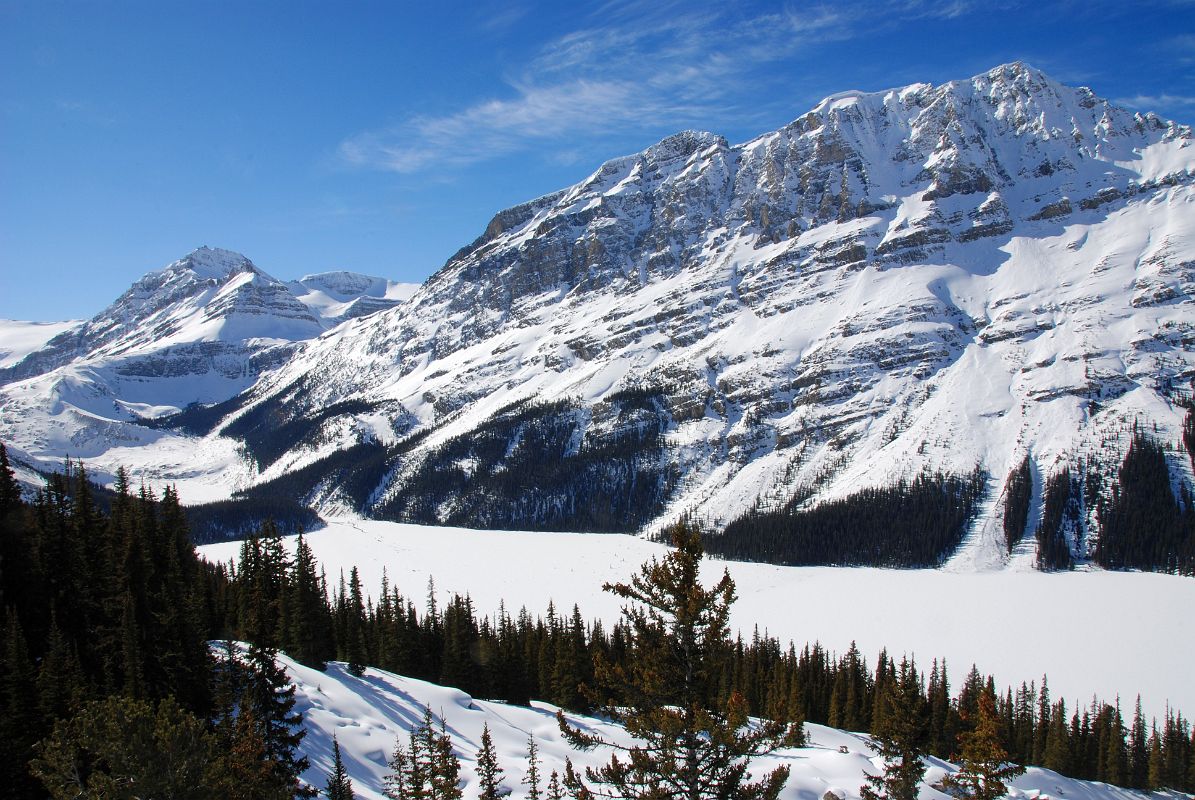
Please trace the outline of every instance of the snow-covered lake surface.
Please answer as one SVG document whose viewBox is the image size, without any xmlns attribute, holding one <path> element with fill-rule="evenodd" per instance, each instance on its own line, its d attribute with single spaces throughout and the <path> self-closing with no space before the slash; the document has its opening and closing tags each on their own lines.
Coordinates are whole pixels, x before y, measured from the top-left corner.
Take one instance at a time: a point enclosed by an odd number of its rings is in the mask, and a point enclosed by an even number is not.
<svg viewBox="0 0 1195 800">
<path fill-rule="evenodd" d="M 955 689 L 972 663 L 995 676 L 998 687 L 1048 677 L 1052 696 L 1087 705 L 1093 693 L 1112 703 L 1119 696 L 1128 715 L 1139 692 L 1147 715 L 1163 715 L 1167 705 L 1195 715 L 1195 579 L 1156 574 L 1090 571 L 1051 574 L 1011 570 L 984 572 L 776 566 L 710 560 L 703 575 L 712 580 L 728 568 L 739 591 L 732 622 L 748 638 L 755 627 L 799 646 L 816 640 L 842 654 L 854 640 L 873 666 L 880 647 L 894 654 L 912 653 L 927 672 L 932 658 L 946 658 Z M 627 580 L 647 558 L 664 552 L 663 546 L 625 535 L 483 531 L 342 519 L 307 535 L 332 584 L 357 565 L 365 588 L 376 597 L 383 573 L 421 608 L 430 576 L 441 600 L 452 593 L 469 594 L 480 613 L 494 613 L 502 600 L 512 614 L 524 606 L 534 614 L 543 614 L 550 600 L 566 612 L 576 603 L 586 618 L 617 619 L 621 611 L 617 599 L 601 590 L 602 582 Z M 198 548 L 208 560 L 233 560 L 241 546 L 236 541 Z"/>
</svg>

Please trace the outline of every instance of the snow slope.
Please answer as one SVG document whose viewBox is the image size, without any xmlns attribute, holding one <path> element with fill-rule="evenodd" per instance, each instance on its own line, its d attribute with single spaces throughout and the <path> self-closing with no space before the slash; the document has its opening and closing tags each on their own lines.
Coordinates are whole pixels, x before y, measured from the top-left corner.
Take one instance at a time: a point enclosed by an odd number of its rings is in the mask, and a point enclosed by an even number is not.
<svg viewBox="0 0 1195 800">
<path fill-rule="evenodd" d="M 528 736 L 536 738 L 544 788 L 552 769 L 562 772 L 565 758 L 571 758 L 577 767 L 596 766 L 610 757 L 608 748 L 583 753 L 571 750 L 558 731 L 553 705 L 537 703 L 528 709 L 474 698 L 460 691 L 368 668 L 359 679 L 348 673 L 344 664 L 330 663 L 326 672 L 306 668 L 281 655 L 279 660 L 296 686 L 296 709 L 302 712 L 307 734 L 300 747 L 312 765 L 303 778 L 322 790 L 332 766 L 332 740 L 335 735 L 356 796 L 365 800 L 383 800 L 383 781 L 396 740 L 407 744 L 407 732 L 421 721 L 425 707 L 431 709 L 437 724 L 442 719 L 461 763 L 465 797 L 477 796 L 476 756 L 484 726 L 488 726 L 504 774 L 503 785 L 517 798 L 526 796 L 525 778 Z M 805 726 L 810 740 L 807 747 L 782 750 L 755 762 L 753 773 L 757 777 L 780 764 L 790 765 L 791 775 L 781 795 L 785 800 L 816 800 L 830 791 L 847 800 L 858 798 L 865 772 L 876 773 L 880 764 L 866 737 L 812 724 Z M 1148 796 L 1129 790 L 1066 778 L 1045 769 L 1032 768 L 1011 783 L 1013 800 L 1045 800 L 1046 796 L 1071 800 L 1135 800 Z M 922 800 L 946 800 L 947 796 L 929 787 L 954 766 L 930 757 L 920 796 Z M 600 720 L 569 714 L 570 721 L 623 744 L 630 741 L 624 731 Z"/>
<path fill-rule="evenodd" d="M 1004 686 L 1048 677 L 1054 697 L 1087 704 L 1094 693 L 1111 703 L 1119 694 L 1126 708 L 1139 692 L 1147 714 L 1162 716 L 1166 702 L 1190 715 L 1195 707 L 1195 682 L 1191 679 L 1195 648 L 1190 610 L 1195 607 L 1195 581 L 1167 575 L 1100 571 L 1053 573 L 1005 571 L 969 575 L 947 571 L 785 567 L 711 560 L 702 572 L 708 578 L 728 569 L 736 582 L 738 595 L 731 622 L 748 638 L 756 625 L 785 642 L 818 642 L 842 654 L 854 639 L 872 665 L 880 649 L 913 654 L 926 670 L 933 658 L 946 658 L 956 685 L 973 662 Z M 357 565 L 365 589 L 376 594 L 384 570 L 394 586 L 421 605 L 431 576 L 442 601 L 452 593 L 469 594 L 480 613 L 495 613 L 501 600 L 513 614 L 520 606 L 541 615 L 551 600 L 563 612 L 576 603 L 587 618 L 618 619 L 620 602 L 600 588 L 604 581 L 627 580 L 645 560 L 664 551 L 662 546 L 631 536 L 467 530 L 341 519 L 307 535 L 331 582 Z M 210 561 L 234 559 L 241 545 L 232 542 L 201 546 L 198 551 Z"/>
<path fill-rule="evenodd" d="M 11 320 L 0 320 L 0 368 L 12 366 L 29 354 L 42 348 L 48 341 L 61 333 L 81 324 L 78 320 L 59 322 L 30 322 Z"/>
</svg>

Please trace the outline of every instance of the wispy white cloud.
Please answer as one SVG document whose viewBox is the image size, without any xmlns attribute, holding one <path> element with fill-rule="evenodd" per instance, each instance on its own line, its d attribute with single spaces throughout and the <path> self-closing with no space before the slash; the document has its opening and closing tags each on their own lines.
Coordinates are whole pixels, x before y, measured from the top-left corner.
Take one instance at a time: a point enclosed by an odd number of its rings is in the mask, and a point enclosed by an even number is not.
<svg viewBox="0 0 1195 800">
<path fill-rule="evenodd" d="M 472 164 L 546 142 L 553 144 L 552 152 L 568 152 L 578 139 L 659 128 L 706 127 L 731 119 L 738 123 L 765 116 L 765 108 L 744 106 L 744 98 L 759 95 L 751 90 L 778 73 L 767 68 L 830 42 L 849 40 L 878 19 L 952 17 L 971 12 L 973 2 L 966 0 L 943 3 L 926 0 L 875 0 L 851 4 L 805 5 L 746 16 L 734 7 L 694 9 L 691 4 L 658 0 L 612 0 L 593 12 L 590 23 L 546 43 L 506 80 L 508 91 L 447 114 L 415 116 L 388 128 L 359 133 L 343 141 L 338 154 L 350 164 L 407 173 Z"/>
<path fill-rule="evenodd" d="M 1123 106 L 1144 111 L 1157 111 L 1164 108 L 1187 107 L 1195 106 L 1195 96 L 1166 94 L 1152 95 L 1139 94 L 1132 97 L 1116 98 L 1113 102 Z"/>
</svg>

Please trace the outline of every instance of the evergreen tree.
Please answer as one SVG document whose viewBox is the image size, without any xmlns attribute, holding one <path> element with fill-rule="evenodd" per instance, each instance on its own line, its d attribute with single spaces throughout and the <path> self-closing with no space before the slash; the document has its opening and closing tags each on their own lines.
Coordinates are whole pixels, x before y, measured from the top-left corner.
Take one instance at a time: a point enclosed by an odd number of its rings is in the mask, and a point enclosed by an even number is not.
<svg viewBox="0 0 1195 800">
<path fill-rule="evenodd" d="M 947 775 L 942 782 L 947 792 L 962 800 L 996 800 L 1008 793 L 1004 781 L 1023 773 L 1025 768 L 1008 762 L 1008 755 L 1000 739 L 994 698 L 985 692 L 979 698 L 978 713 L 974 729 L 960 736 L 962 755 L 960 769 L 957 773 Z"/>
<path fill-rule="evenodd" d="M 651 559 L 628 584 L 608 584 L 603 588 L 631 602 L 623 611 L 633 635 L 631 658 L 623 664 L 599 660 L 597 676 L 603 711 L 622 723 L 641 744 L 623 748 L 569 725 L 561 712 L 557 718 L 563 734 L 574 747 L 585 749 L 601 744 L 612 745 L 627 755 L 614 755 L 606 766 L 585 771 L 585 780 L 604 785 L 603 793 L 627 799 L 671 796 L 694 800 L 709 798 L 766 798 L 774 800 L 788 776 L 788 768 L 780 767 L 753 784 L 747 771 L 751 758 L 775 748 L 800 743 L 803 734 L 798 728 L 767 720 L 755 729 L 747 727 L 747 704 L 742 694 L 734 691 L 723 705 L 709 702 L 729 646 L 728 617 L 735 586 L 727 572 L 712 589 L 705 589 L 699 580 L 702 545 L 699 531 L 681 523 L 671 531 L 674 549 L 661 560 Z M 591 794 L 579 776 L 565 780 L 575 798 Z"/>
<path fill-rule="evenodd" d="M 446 730 L 444 720 L 440 719 L 440 731 L 432 737 L 429 750 L 429 791 L 427 795 L 428 800 L 461 800 L 463 795 L 460 779 L 460 761 L 454 751 L 451 738 Z"/>
<path fill-rule="evenodd" d="M 19 506 L 21 499 L 20 487 L 15 478 L 15 474 L 11 467 L 5 445 L 0 441 L 0 515 L 10 512 Z"/>
<path fill-rule="evenodd" d="M 267 758 L 272 764 L 274 776 L 278 785 L 290 789 L 296 796 L 311 797 L 315 795 L 315 791 L 300 782 L 299 777 L 309 766 L 307 758 L 298 754 L 298 746 L 305 734 L 301 715 L 293 711 L 295 687 L 289 683 L 285 671 L 276 663 L 276 650 L 250 643 L 247 655 L 248 669 L 240 705 L 250 710 L 259 727 L 259 732 Z"/>
<path fill-rule="evenodd" d="M 334 649 L 331 642 L 331 621 L 326 601 L 316 570 L 317 564 L 313 553 L 301 532 L 297 539 L 291 579 L 287 586 L 285 598 L 287 626 L 284 639 L 286 652 L 297 661 L 321 670 L 325 668 L 327 659 L 334 656 Z"/>
<path fill-rule="evenodd" d="M 1043 765 L 1048 769 L 1064 774 L 1071 774 L 1070 735 L 1066 718 L 1066 708 L 1065 701 L 1060 701 L 1052 711 L 1047 736 Z"/>
<path fill-rule="evenodd" d="M 499 764 L 487 723 L 483 727 L 480 749 L 477 754 L 476 763 L 477 775 L 480 787 L 479 794 L 479 800 L 497 800 L 510 792 L 501 786 L 503 771 Z"/>
<path fill-rule="evenodd" d="M 390 771 L 384 780 L 384 795 L 391 800 L 460 800 L 462 793 L 460 785 L 460 763 L 453 749 L 451 738 L 447 733 L 442 720 L 437 732 L 430 708 L 426 707 L 421 724 L 409 732 L 409 747 L 404 749 L 401 741 L 396 742 L 394 753 L 389 763 Z"/>
<path fill-rule="evenodd" d="M 333 768 L 328 777 L 325 793 L 329 800 L 353 800 L 354 796 L 351 782 L 343 763 L 337 738 L 334 734 L 333 741 Z"/>
<path fill-rule="evenodd" d="M 345 656 L 349 672 L 356 677 L 360 677 L 368 660 L 368 650 L 365 639 L 366 633 L 365 609 L 361 584 L 357 568 L 353 566 L 351 570 L 347 606 L 345 610 Z"/>
<path fill-rule="evenodd" d="M 553 770 L 550 775 L 546 792 L 546 800 L 564 800 L 565 792 L 560 780 L 557 770 Z"/>
<path fill-rule="evenodd" d="M 542 794 L 540 787 L 540 764 L 538 756 L 538 747 L 533 734 L 528 736 L 527 768 L 525 776 L 521 782 L 527 786 L 527 800 L 541 800 Z"/>
<path fill-rule="evenodd" d="M 883 772 L 877 775 L 867 775 L 866 782 L 860 789 L 862 800 L 916 800 L 925 765 L 921 758 L 921 743 L 925 735 L 924 704 L 920 682 L 914 665 L 907 659 L 902 659 L 899 671 L 894 680 L 885 683 L 881 703 L 883 708 L 881 728 L 873 730 L 874 747 L 885 762 Z"/>
<path fill-rule="evenodd" d="M 38 669 L 37 684 L 41 713 L 44 718 L 55 720 L 67 718 L 79 710 L 86 695 L 86 686 L 81 666 L 73 647 L 69 645 L 57 624 L 56 615 L 52 615 L 46 653 Z"/>
<path fill-rule="evenodd" d="M 145 701 L 119 697 L 110 697 L 87 704 L 74 718 L 58 722 L 31 768 L 54 800 L 74 800 L 80 797 L 110 798 L 114 800 L 136 800 L 140 798 L 172 798 L 176 800 L 205 800 L 216 795 L 214 774 L 219 770 L 221 760 L 202 721 L 166 698 L 155 705 Z"/>
<path fill-rule="evenodd" d="M 1138 694 L 1136 701 L 1134 716 L 1130 732 L 1129 753 L 1130 770 L 1129 783 L 1133 788 L 1142 789 L 1148 789 L 1149 752 L 1147 741 L 1145 718 L 1142 712 L 1141 698 Z"/>
<path fill-rule="evenodd" d="M 0 778 L 15 797 L 38 797 L 36 787 L 27 770 L 27 766 L 34 753 L 34 745 L 44 729 L 44 723 L 38 712 L 35 671 L 24 632 L 14 609 L 10 608 L 7 613 L 3 659 L 0 663 L 0 701 L 3 705 L 0 717 Z"/>
</svg>

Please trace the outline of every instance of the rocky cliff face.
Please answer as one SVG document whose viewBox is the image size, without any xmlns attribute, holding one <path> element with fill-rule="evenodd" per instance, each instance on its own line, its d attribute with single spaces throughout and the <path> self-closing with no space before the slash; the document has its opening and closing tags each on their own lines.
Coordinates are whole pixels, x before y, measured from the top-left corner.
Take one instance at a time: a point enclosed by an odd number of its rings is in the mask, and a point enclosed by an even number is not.
<svg viewBox="0 0 1195 800">
<path fill-rule="evenodd" d="M 819 502 L 934 471 L 986 477 L 985 501 L 957 561 L 984 564 L 1004 561 L 996 536 L 1006 475 L 1029 454 L 1038 478 L 1107 447 L 1138 418 L 1176 439 L 1181 415 L 1171 403 L 1195 373 L 1195 151 L 1190 128 L 1121 109 L 1016 62 L 964 81 L 830 97 L 783 129 L 736 146 L 711 133 L 683 132 L 633 156 L 611 160 L 576 186 L 505 211 L 402 306 L 344 324 L 300 346 L 208 425 L 206 443 L 232 438 L 249 458 L 243 484 L 279 479 L 322 506 L 430 521 L 530 527 L 649 527 L 687 512 L 718 526 L 754 507 Z M 349 453 L 373 453 L 346 490 L 343 480 Z M 279 425 L 290 431 L 287 448 L 267 445 Z"/>
</svg>

